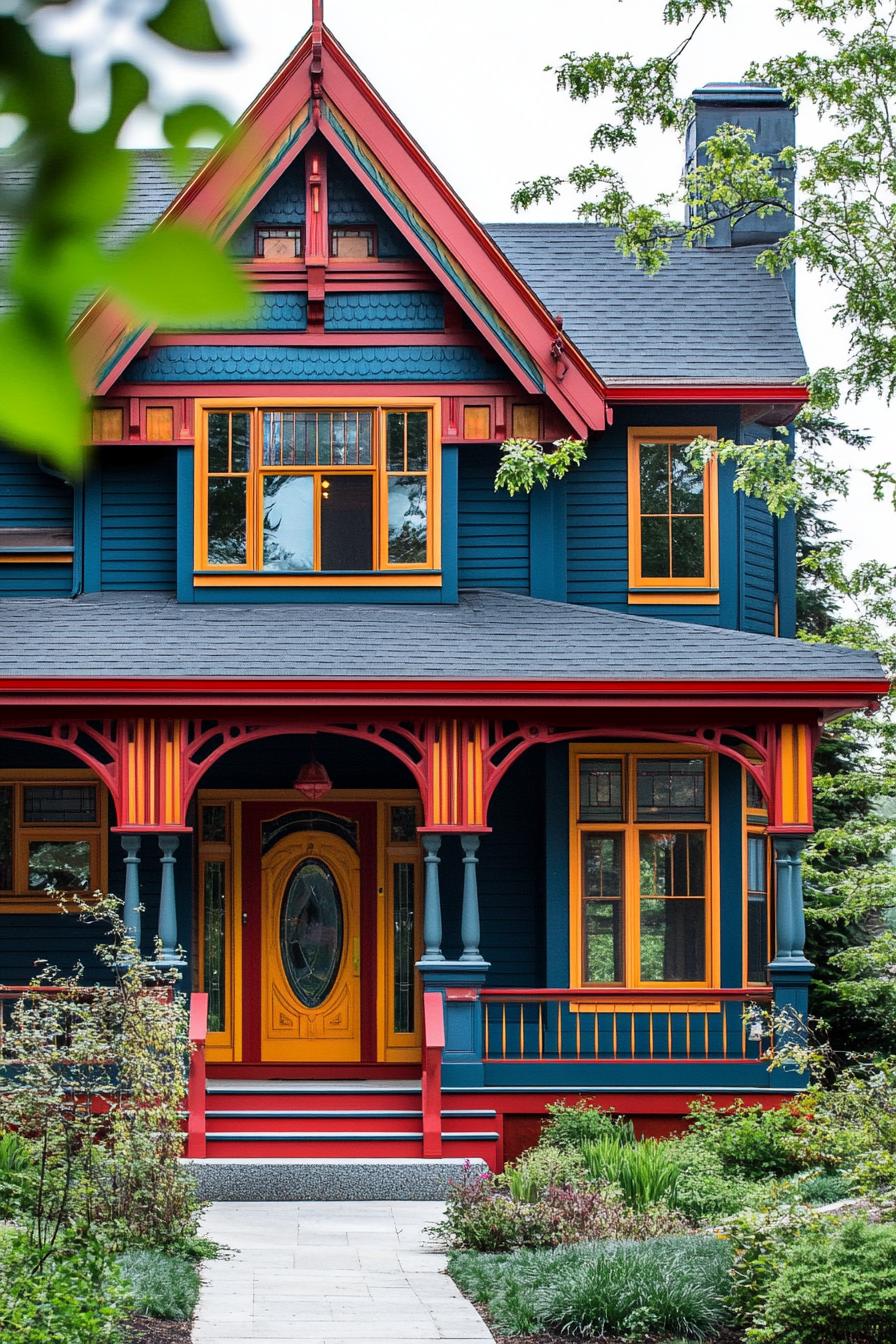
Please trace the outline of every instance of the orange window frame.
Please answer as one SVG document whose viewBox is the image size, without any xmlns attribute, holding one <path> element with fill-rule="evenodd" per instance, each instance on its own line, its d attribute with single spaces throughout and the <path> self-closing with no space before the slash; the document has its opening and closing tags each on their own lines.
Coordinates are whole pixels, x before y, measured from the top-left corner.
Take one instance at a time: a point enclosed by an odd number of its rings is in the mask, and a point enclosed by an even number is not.
<svg viewBox="0 0 896 1344">
<path fill-rule="evenodd" d="M 646 426 L 629 428 L 627 460 L 629 556 L 629 603 L 657 605 L 674 604 L 699 605 L 717 605 L 719 601 L 718 472 L 715 455 L 704 467 L 703 549 L 704 565 L 702 574 L 694 577 L 644 577 L 641 567 L 642 519 L 640 453 L 642 445 L 686 445 L 698 437 L 717 438 L 716 426 L 694 426 L 667 428 Z"/>
<path fill-rule="evenodd" d="M 27 881 L 29 844 L 35 841 L 61 842 L 80 841 L 88 843 L 90 851 L 90 874 L 87 888 L 76 894 L 82 899 L 89 899 L 95 892 L 107 889 L 108 792 L 96 776 L 87 770 L 58 770 L 54 771 L 10 770 L 0 773 L 0 788 L 12 788 L 12 887 L 0 893 L 0 913 L 59 913 L 59 902 L 43 889 L 30 889 Z M 87 823 L 24 822 L 24 792 L 27 787 L 67 787 L 87 784 L 96 789 L 96 821 Z"/>
<path fill-rule="evenodd" d="M 623 978 L 615 982 L 599 982 L 602 988 L 651 989 L 661 995 L 664 989 L 717 987 L 720 982 L 718 781 L 718 762 L 714 754 L 667 744 L 600 743 L 572 743 L 569 755 L 570 946 L 569 983 L 571 988 L 591 988 L 599 984 L 585 979 L 583 836 L 587 834 L 623 834 L 622 916 L 623 920 Z M 707 973 L 702 980 L 674 981 L 643 980 L 641 975 L 640 918 L 641 910 L 639 834 L 660 829 L 703 832 L 706 836 L 705 946 L 704 965 Z M 704 760 L 706 768 L 706 819 L 700 822 L 668 821 L 637 821 L 635 807 L 637 762 L 648 758 Z M 580 761 L 597 758 L 623 761 L 623 821 L 580 821 Z"/>
<path fill-rule="evenodd" d="M 310 587 L 437 586 L 441 585 L 441 401 L 437 398 L 273 398 L 268 399 L 203 399 L 196 402 L 194 541 L 194 582 L 196 586 L 305 586 Z M 369 410 L 373 412 L 373 463 L 369 466 L 262 466 L 261 456 L 263 412 L 282 410 Z M 373 569 L 356 573 L 328 573 L 320 569 L 320 505 L 323 480 L 339 474 L 367 475 L 373 478 Z M 314 570 L 288 573 L 263 570 L 261 517 L 264 475 L 274 473 L 310 477 L 314 483 Z M 217 477 L 246 475 L 246 562 L 235 565 L 211 565 L 208 556 L 208 480 Z M 427 543 L 425 560 L 411 565 L 388 562 L 388 490 L 390 478 L 399 475 L 425 477 L 427 502 Z M 428 415 L 429 449 L 426 472 L 388 472 L 386 456 L 386 418 L 389 413 L 423 411 Z M 217 473 L 208 470 L 208 416 L 212 413 L 250 413 L 250 465 L 248 473 Z"/>
</svg>

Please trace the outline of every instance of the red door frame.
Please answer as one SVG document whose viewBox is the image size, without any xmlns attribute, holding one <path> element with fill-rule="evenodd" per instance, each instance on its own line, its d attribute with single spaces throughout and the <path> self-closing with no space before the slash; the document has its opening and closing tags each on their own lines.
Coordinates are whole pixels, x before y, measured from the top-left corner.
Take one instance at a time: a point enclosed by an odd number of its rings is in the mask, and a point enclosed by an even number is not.
<svg viewBox="0 0 896 1344">
<path fill-rule="evenodd" d="M 377 919 L 377 805 L 375 801 L 356 802 L 308 803 L 298 800 L 242 802 L 242 909 L 236 917 L 244 919 L 242 934 L 242 1063 L 277 1072 L 282 1066 L 261 1061 L 261 824 L 286 813 L 299 811 L 329 814 L 358 823 L 360 874 L 361 1017 L 360 1065 L 368 1067 L 377 1063 L 377 988 L 379 957 Z M 311 1074 L 357 1070 L 359 1065 L 304 1065 L 298 1060 L 282 1067 L 291 1073 L 304 1068 Z"/>
</svg>

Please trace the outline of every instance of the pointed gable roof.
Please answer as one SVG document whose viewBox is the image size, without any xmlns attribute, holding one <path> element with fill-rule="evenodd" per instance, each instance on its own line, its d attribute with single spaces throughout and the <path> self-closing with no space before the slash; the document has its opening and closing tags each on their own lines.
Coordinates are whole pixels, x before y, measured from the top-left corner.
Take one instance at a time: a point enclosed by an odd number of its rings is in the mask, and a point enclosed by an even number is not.
<svg viewBox="0 0 896 1344">
<path fill-rule="evenodd" d="M 320 20 L 316 5 L 314 25 L 236 124 L 235 130 L 176 196 L 155 227 L 177 220 L 199 226 L 224 244 L 317 132 L 353 172 L 528 393 L 546 395 L 578 434 L 605 427 L 605 391 L 602 381 L 527 283 L 477 221 Z M 151 325 L 137 326 L 127 311 L 104 294 L 91 305 L 72 331 L 75 357 L 84 388 L 97 395 L 106 392 L 153 333 Z"/>
</svg>

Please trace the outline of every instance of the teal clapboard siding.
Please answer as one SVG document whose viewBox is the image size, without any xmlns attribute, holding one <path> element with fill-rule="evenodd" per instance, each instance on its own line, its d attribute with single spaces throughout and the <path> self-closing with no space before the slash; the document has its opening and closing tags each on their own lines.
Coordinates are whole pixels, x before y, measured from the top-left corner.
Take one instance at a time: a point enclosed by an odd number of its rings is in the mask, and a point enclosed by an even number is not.
<svg viewBox="0 0 896 1344">
<path fill-rule="evenodd" d="M 647 616 L 709 625 L 736 626 L 738 619 L 738 576 L 741 570 L 738 552 L 737 502 L 733 490 L 734 465 L 728 463 L 719 472 L 720 598 L 718 606 L 629 605 L 628 597 L 627 427 L 631 426 L 715 425 L 720 436 L 737 438 L 739 428 L 735 412 L 728 407 L 672 407 L 664 412 L 639 410 L 617 415 L 613 427 L 591 441 L 585 463 L 571 471 L 567 479 L 567 600 Z"/>
<path fill-rule="evenodd" d="M 776 558 L 774 518 L 761 500 L 742 496 L 742 604 L 741 627 L 746 630 L 767 634 L 775 634 Z"/>
<path fill-rule="evenodd" d="M 148 353 L 135 359 L 127 373 L 128 383 L 226 382 L 397 382 L 491 382 L 504 377 L 503 365 L 488 352 L 474 347 L 413 345 L 399 346 L 314 347 L 231 345 L 208 344 L 195 346 L 177 345 L 151 348 Z"/>
<path fill-rule="evenodd" d="M 494 480 L 499 458 L 498 449 L 461 447 L 459 453 L 458 544 L 458 584 L 460 588 L 490 587 L 525 593 L 529 590 L 530 562 L 530 536 L 529 499 L 524 492 L 512 497 L 505 492 L 495 492 Z"/>
<path fill-rule="evenodd" d="M 426 292 L 398 292 L 360 291 L 330 294 L 325 298 L 325 328 L 329 331 L 376 331 L 385 330 L 408 331 L 442 331 L 444 327 L 444 300 L 441 294 Z"/>
<path fill-rule="evenodd" d="M 176 498 L 175 449 L 118 450 L 114 457 L 107 454 L 101 463 L 100 586 L 107 590 L 172 591 L 176 588 Z"/>
<path fill-rule="evenodd" d="M 0 446 L 0 528 L 51 528 L 71 532 L 73 525 L 73 493 L 71 487 L 54 475 L 42 470 L 37 457 Z M 72 564 L 34 564 L 11 562 L 0 564 L 0 595 L 25 595 L 66 596 L 70 594 L 72 583 Z"/>
</svg>

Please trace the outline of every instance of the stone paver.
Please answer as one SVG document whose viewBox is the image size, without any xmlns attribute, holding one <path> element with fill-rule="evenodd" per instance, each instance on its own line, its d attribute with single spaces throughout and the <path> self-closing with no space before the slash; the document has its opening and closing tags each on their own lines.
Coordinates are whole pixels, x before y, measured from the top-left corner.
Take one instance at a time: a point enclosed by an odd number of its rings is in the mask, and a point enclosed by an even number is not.
<svg viewBox="0 0 896 1344">
<path fill-rule="evenodd" d="M 443 1206 L 433 1202 L 400 1202 L 213 1203 L 203 1217 L 203 1233 L 230 1250 L 202 1267 L 203 1286 L 192 1335 L 194 1344 L 379 1344 L 383 1341 L 490 1341 L 494 1338 L 475 1309 L 444 1273 L 445 1259 L 432 1245 L 424 1230 L 438 1219 Z"/>
</svg>

